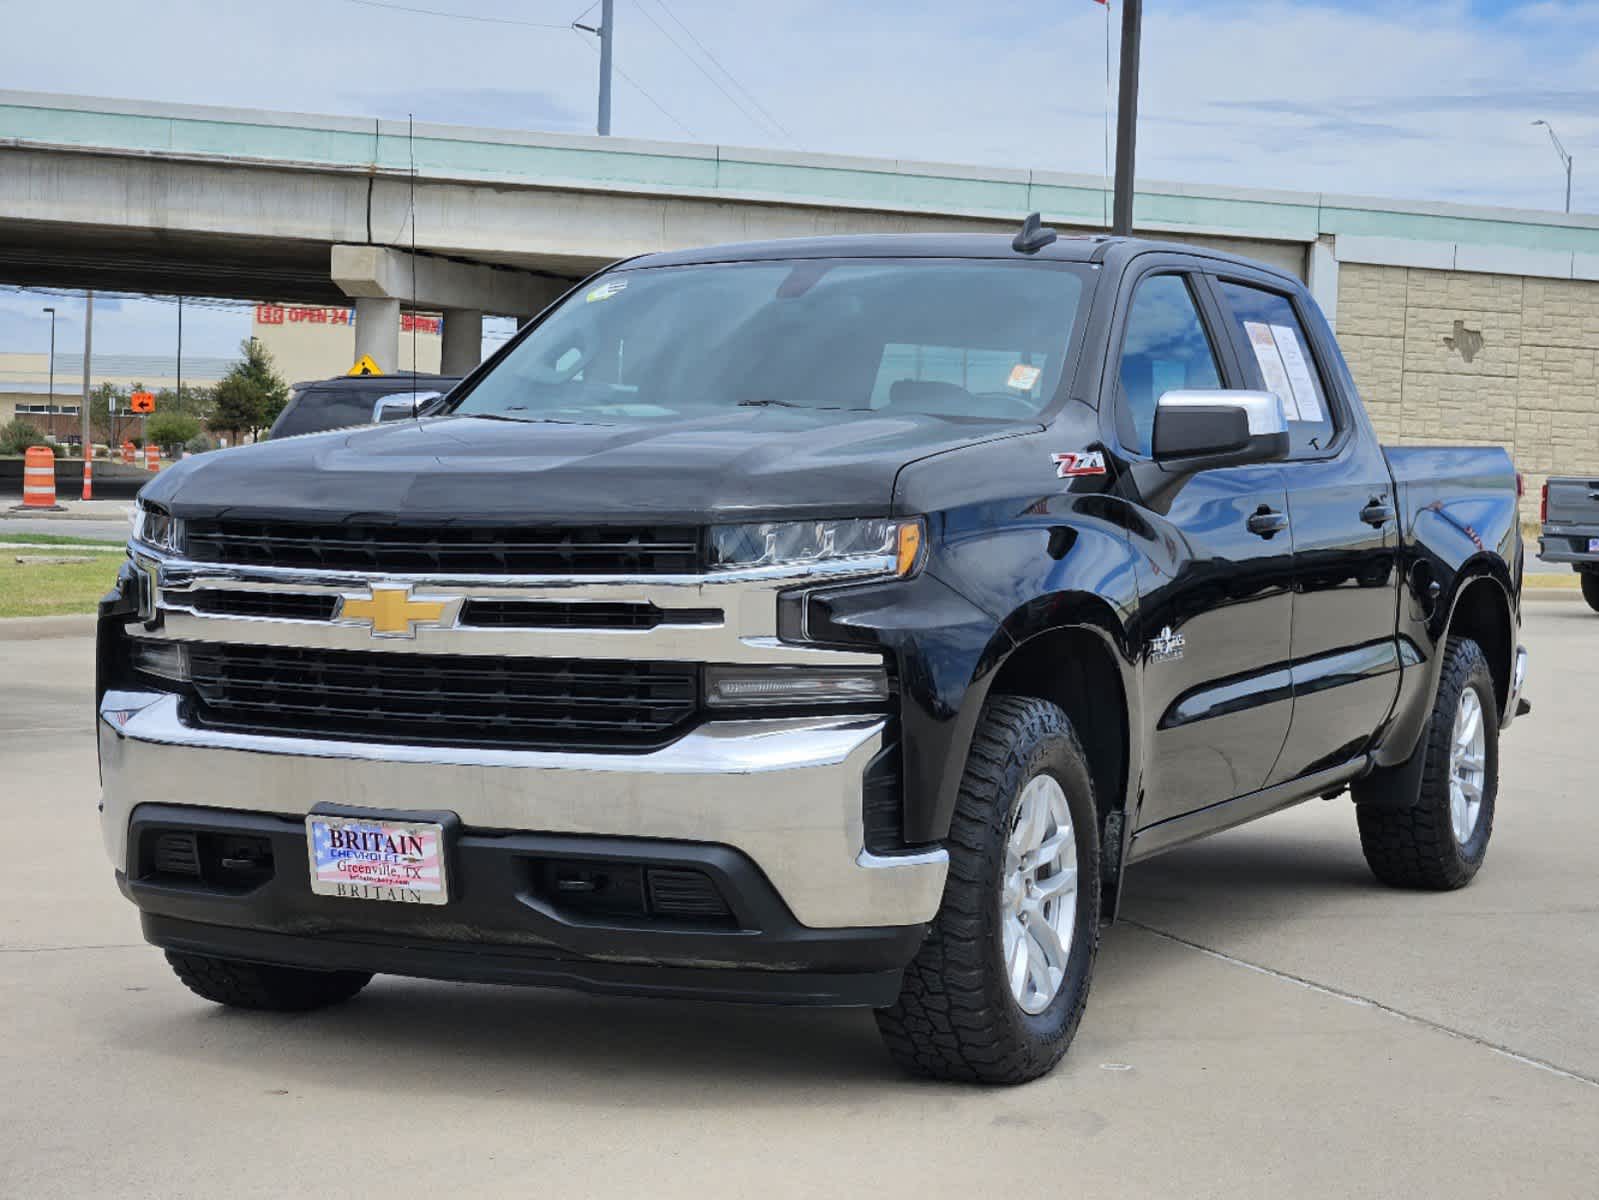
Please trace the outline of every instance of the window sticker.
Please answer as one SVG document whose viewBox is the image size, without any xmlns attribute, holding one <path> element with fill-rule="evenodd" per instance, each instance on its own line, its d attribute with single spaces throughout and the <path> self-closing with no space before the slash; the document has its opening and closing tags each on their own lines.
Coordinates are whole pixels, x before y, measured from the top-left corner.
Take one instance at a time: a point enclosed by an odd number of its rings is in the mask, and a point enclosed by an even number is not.
<svg viewBox="0 0 1599 1200">
<path fill-rule="evenodd" d="M 1271 329 L 1274 339 L 1292 388 L 1300 420 L 1310 422 L 1322 422 L 1324 417 L 1308 361 L 1295 328 L 1283 325 L 1271 325 Z"/>
<path fill-rule="evenodd" d="M 1244 326 L 1261 371 L 1266 389 L 1277 394 L 1282 402 L 1286 418 L 1289 422 L 1302 420 L 1294 391 L 1270 326 L 1261 322 L 1245 321 Z"/>
<path fill-rule="evenodd" d="M 628 281 L 624 279 L 611 279 L 590 290 L 585 297 L 586 303 L 593 303 L 607 300 L 622 292 L 628 285 Z"/>
<path fill-rule="evenodd" d="M 1021 391 L 1030 391 L 1036 384 L 1042 372 L 1041 367 L 1018 363 L 1012 367 L 1007 380 L 1007 386 L 1013 389 Z"/>
</svg>

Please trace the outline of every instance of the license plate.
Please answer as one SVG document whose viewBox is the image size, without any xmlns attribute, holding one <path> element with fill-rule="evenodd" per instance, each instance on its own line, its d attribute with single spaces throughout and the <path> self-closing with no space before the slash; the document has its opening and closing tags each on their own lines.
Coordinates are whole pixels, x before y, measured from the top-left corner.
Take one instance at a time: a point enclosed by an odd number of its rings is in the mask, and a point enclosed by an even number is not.
<svg viewBox="0 0 1599 1200">
<path fill-rule="evenodd" d="M 1588 553 L 1599 553 L 1599 537 L 1590 537 L 1588 540 Z"/>
<path fill-rule="evenodd" d="M 312 892 L 321 895 L 362 900 L 441 905 L 448 902 L 441 824 L 313 815 L 306 818 Z"/>
</svg>

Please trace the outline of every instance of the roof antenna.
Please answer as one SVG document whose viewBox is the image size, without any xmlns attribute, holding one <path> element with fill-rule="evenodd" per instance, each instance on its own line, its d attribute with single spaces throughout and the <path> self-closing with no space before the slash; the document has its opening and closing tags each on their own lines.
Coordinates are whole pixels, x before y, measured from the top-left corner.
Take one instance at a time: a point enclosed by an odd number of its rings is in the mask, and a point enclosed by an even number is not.
<svg viewBox="0 0 1599 1200">
<path fill-rule="evenodd" d="M 1032 254 L 1057 240 L 1058 235 L 1056 229 L 1041 225 L 1041 213 L 1033 212 L 1026 217 L 1021 230 L 1012 241 L 1012 248 L 1019 253 Z"/>
</svg>

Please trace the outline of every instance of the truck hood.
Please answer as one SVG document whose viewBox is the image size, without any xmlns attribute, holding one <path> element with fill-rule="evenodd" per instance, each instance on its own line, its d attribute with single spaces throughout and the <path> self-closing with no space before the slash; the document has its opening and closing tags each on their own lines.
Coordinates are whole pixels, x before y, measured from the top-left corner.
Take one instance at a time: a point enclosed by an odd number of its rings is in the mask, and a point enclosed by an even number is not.
<svg viewBox="0 0 1599 1200">
<path fill-rule="evenodd" d="M 677 523 L 889 513 L 896 475 L 908 462 L 961 447 L 1039 429 L 1037 423 L 965 422 L 935 416 L 775 408 L 740 409 L 690 420 L 598 425 L 451 417 L 285 439 L 192 457 L 157 477 L 140 494 L 183 517 L 356 518 L 388 517 L 504 521 L 652 521 Z"/>
</svg>

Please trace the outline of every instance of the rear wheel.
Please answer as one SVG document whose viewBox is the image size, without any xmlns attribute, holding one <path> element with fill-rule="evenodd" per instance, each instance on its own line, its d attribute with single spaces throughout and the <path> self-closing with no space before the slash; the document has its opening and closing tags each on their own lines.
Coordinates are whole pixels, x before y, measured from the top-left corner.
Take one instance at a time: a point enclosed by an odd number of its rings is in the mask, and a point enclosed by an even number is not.
<svg viewBox="0 0 1599 1200">
<path fill-rule="evenodd" d="M 343 1002 L 355 996 L 371 979 L 371 973 L 348 971 L 323 972 L 168 951 L 165 956 L 179 980 L 194 993 L 206 999 L 226 1006 L 267 1011 L 307 1011 Z"/>
<path fill-rule="evenodd" d="M 1583 596 L 1592 609 L 1599 612 L 1599 570 L 1590 570 L 1579 573 Z"/>
<path fill-rule="evenodd" d="M 1380 881 L 1393 886 L 1445 891 L 1467 885 L 1482 865 L 1491 835 L 1497 791 L 1498 761 L 1498 708 L 1488 662 L 1475 641 L 1456 637 L 1449 642 L 1432 715 L 1424 737 L 1424 761 L 1419 790 L 1414 805 L 1361 804 L 1357 788 L 1357 817 L 1363 852 L 1372 871 Z"/>
<path fill-rule="evenodd" d="M 1088 762 L 1065 714 L 1053 704 L 1031 698 L 1001 697 L 990 702 L 974 737 L 949 837 L 950 869 L 942 904 L 927 939 L 907 971 L 897 1004 L 876 1014 L 890 1056 L 906 1069 L 935 1078 L 1015 1084 L 1046 1074 L 1065 1053 L 1085 1008 L 1097 945 L 1100 903 L 1097 813 Z"/>
</svg>

